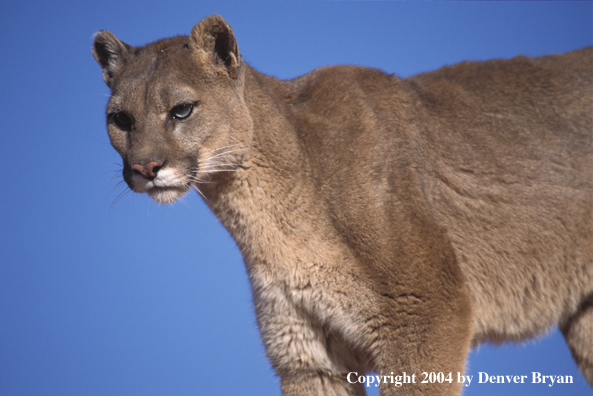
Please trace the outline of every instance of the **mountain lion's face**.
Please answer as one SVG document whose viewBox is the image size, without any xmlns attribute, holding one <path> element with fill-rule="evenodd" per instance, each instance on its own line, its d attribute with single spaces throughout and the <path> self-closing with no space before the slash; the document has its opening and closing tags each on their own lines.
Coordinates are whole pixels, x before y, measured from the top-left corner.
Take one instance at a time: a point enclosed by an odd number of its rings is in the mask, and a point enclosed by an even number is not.
<svg viewBox="0 0 593 396">
<path fill-rule="evenodd" d="M 113 92 L 107 107 L 107 124 L 111 143 L 123 158 L 123 177 L 133 191 L 147 193 L 158 203 L 170 203 L 182 196 L 191 188 L 207 182 L 221 174 L 233 170 L 249 142 L 251 134 L 251 121 L 242 95 L 243 77 L 241 68 L 230 69 L 227 65 L 220 66 L 217 58 L 195 46 L 195 38 L 181 37 L 162 40 L 140 48 L 135 48 L 123 43 L 108 32 L 100 32 L 94 50 L 95 57 L 104 65 L 104 79 Z"/>
</svg>

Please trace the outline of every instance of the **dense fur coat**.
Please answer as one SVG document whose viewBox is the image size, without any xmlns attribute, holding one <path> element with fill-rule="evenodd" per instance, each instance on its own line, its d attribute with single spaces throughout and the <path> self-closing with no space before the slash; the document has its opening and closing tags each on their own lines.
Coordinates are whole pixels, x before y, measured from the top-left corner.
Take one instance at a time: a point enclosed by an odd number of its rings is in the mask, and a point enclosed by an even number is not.
<svg viewBox="0 0 593 396">
<path fill-rule="evenodd" d="M 92 51 L 113 94 L 106 109 L 110 141 L 123 158 L 124 178 L 133 191 L 149 193 L 158 203 L 173 202 L 191 188 L 196 188 L 240 246 L 251 282 L 259 327 L 268 355 L 280 378 L 284 395 L 364 395 L 363 385 L 349 382 L 348 373 L 463 372 L 468 348 L 484 341 L 524 340 L 559 325 L 584 376 L 593 386 L 593 75 L 593 48 L 561 55 L 464 63 L 402 80 L 377 70 L 351 66 L 322 68 L 288 82 L 262 75 L 243 62 L 230 26 L 220 16 L 211 16 L 196 24 L 190 36 L 166 39 L 138 48 L 124 44 L 107 31 L 97 33 Z M 381 395 L 459 395 L 460 383 L 381 385 Z"/>
</svg>

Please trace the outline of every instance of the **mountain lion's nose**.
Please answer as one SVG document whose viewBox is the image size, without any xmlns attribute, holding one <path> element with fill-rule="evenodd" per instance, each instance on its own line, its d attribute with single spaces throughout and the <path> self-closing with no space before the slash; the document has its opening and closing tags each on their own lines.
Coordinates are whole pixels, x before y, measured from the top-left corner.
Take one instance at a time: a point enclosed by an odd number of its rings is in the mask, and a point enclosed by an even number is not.
<svg viewBox="0 0 593 396">
<path fill-rule="evenodd" d="M 132 170 L 142 174 L 143 177 L 149 180 L 153 180 L 157 175 L 158 171 L 162 168 L 162 164 L 158 162 L 153 161 L 143 166 L 139 164 L 135 164 L 132 166 Z"/>
</svg>

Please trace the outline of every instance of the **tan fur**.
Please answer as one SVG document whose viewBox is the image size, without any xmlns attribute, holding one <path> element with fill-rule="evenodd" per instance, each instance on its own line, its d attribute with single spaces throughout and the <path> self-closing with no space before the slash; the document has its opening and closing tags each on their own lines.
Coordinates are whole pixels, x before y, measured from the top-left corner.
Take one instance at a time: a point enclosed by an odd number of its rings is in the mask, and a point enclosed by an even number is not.
<svg viewBox="0 0 593 396">
<path fill-rule="evenodd" d="M 292 81 L 280 81 L 257 72 L 242 61 L 231 27 L 220 16 L 210 16 L 196 25 L 190 36 L 162 40 L 137 49 L 121 42 L 109 32 L 98 32 L 92 51 L 113 94 L 107 108 L 110 141 L 123 158 L 125 179 L 132 190 L 149 194 L 159 203 L 173 202 L 191 188 L 196 188 L 240 246 L 252 285 L 259 327 L 268 355 L 280 378 L 284 395 L 364 395 L 364 387 L 347 382 L 347 373 L 462 372 L 469 347 L 485 341 L 521 341 L 559 325 L 585 377 L 593 386 L 593 139 L 592 48 L 554 56 L 464 63 L 402 80 L 377 70 L 350 66 L 321 68 Z M 461 390 L 458 384 L 382 386 L 380 395 L 458 395 Z M 193 105 L 191 115 L 182 119 L 174 115 L 178 105 Z"/>
</svg>

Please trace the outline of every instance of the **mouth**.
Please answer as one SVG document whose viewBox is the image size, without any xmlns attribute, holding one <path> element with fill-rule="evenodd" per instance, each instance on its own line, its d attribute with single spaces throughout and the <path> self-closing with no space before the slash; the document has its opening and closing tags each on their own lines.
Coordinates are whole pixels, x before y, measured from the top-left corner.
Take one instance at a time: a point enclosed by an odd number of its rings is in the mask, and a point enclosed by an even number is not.
<svg viewBox="0 0 593 396">
<path fill-rule="evenodd" d="M 130 189 L 138 193 L 146 193 L 159 204 L 165 204 L 172 203 L 187 193 L 190 187 L 189 183 L 185 182 L 185 178 L 181 176 L 180 172 L 170 168 L 159 171 L 157 176 L 152 179 L 147 179 L 137 172 L 133 173 L 128 183 Z"/>
</svg>

